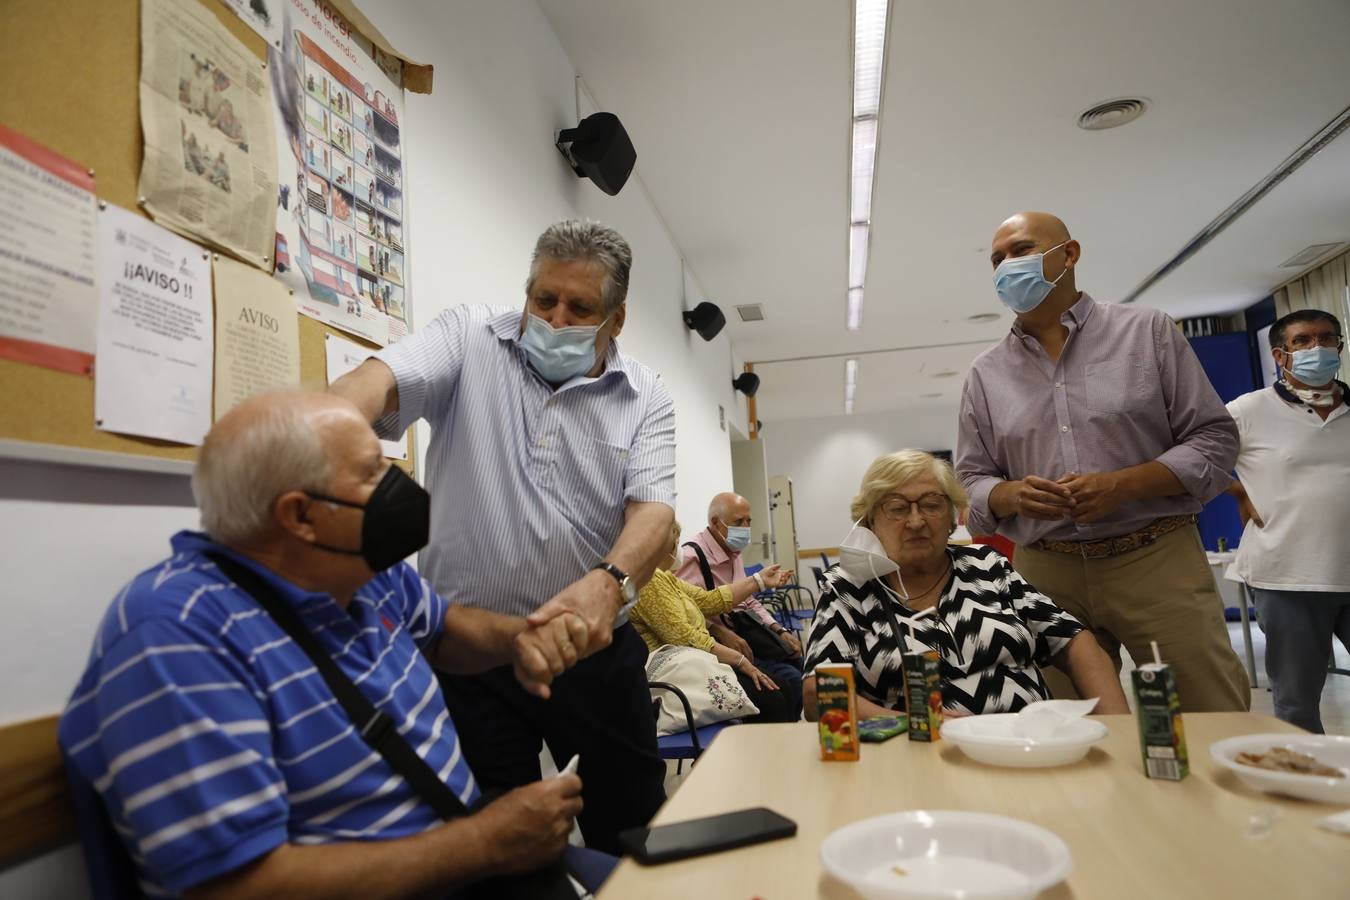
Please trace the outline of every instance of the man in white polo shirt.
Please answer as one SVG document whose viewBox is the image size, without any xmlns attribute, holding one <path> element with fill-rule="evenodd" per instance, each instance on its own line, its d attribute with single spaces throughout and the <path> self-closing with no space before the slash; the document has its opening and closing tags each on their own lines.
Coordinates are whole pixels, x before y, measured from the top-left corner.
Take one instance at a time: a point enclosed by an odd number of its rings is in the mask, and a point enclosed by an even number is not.
<svg viewBox="0 0 1350 900">
<path fill-rule="evenodd" d="M 1235 481 L 1227 491 L 1238 499 L 1245 530 L 1235 559 L 1235 571 L 1253 592 L 1260 625 L 1267 638 L 1266 669 L 1272 685 L 1276 715 L 1282 720 L 1322 734 L 1319 706 L 1334 635 L 1350 650 L 1350 554 L 1344 553 L 1344 536 L 1350 532 L 1350 416 L 1346 415 L 1347 384 L 1335 379 L 1343 346 L 1340 323 L 1332 314 L 1318 310 L 1299 310 L 1280 318 L 1271 328 L 1269 340 L 1281 379 L 1273 386 L 1237 397 L 1227 408 L 1239 427 L 1240 445 Z"/>
</svg>

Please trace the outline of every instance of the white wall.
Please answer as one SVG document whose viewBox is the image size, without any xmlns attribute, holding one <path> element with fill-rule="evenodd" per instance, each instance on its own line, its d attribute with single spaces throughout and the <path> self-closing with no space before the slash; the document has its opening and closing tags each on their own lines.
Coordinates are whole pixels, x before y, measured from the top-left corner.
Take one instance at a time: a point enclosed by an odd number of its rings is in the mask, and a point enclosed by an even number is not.
<svg viewBox="0 0 1350 900">
<path fill-rule="evenodd" d="M 784 475 L 792 478 L 799 548 L 836 547 L 852 525 L 848 512 L 851 499 L 857 492 L 864 470 L 878 456 L 899 449 L 954 450 L 957 424 L 956 410 L 945 405 L 916 407 L 893 413 L 779 420 L 765 423 L 764 436 L 769 475 Z"/>
<path fill-rule="evenodd" d="M 729 434 L 719 428 L 717 406 L 723 405 L 731 422 L 745 417 L 730 387 L 732 360 L 726 336 L 707 344 L 687 330 L 679 318 L 686 289 L 693 304 L 702 292 L 693 273 L 682 274 L 679 253 L 636 177 L 613 199 L 574 176 L 551 144 L 555 130 L 575 124 L 574 67 L 533 0 L 448 4 L 428 0 L 388 3 L 366 1 L 360 5 L 397 48 L 436 67 L 433 95 L 408 95 L 406 141 L 409 178 L 410 291 L 414 326 L 459 303 L 520 304 L 533 240 L 550 223 L 569 216 L 595 217 L 619 229 L 633 245 L 635 261 L 622 349 L 662 373 L 677 409 L 679 513 L 686 522 L 702 521 L 708 498 L 731 483 Z M 185 478 L 0 461 L 0 533 L 4 578 L 0 592 L 10 632 L 0 662 L 0 723 L 49 714 L 61 709 L 85 661 L 94 627 L 116 589 L 133 574 L 165 555 L 170 534 L 198 523 Z M 69 886 L 49 873 L 70 869 L 53 856 L 0 874 L 0 896 L 73 896 Z"/>
</svg>

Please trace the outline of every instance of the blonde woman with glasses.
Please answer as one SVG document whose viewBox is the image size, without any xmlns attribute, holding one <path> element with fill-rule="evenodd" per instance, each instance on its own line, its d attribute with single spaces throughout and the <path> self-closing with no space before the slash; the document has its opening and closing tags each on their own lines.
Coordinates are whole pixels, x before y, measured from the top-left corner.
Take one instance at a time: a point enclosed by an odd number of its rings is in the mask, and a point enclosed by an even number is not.
<svg viewBox="0 0 1350 900">
<path fill-rule="evenodd" d="M 950 715 L 1010 712 L 1051 695 L 1039 668 L 1050 664 L 1065 671 L 1082 697 L 1100 697 L 1095 713 L 1128 713 L 1127 702 L 1109 659 L 1083 625 L 1022 579 L 993 547 L 947 544 L 968 499 L 949 464 L 919 450 L 903 450 L 880 457 L 869 466 L 850 512 L 856 524 L 841 546 L 841 562 L 825 572 L 826 587 L 819 599 L 805 659 L 804 700 L 808 719 L 816 718 L 815 679 L 810 673 L 821 664 L 851 664 L 856 672 L 859 717 L 894 715 L 904 711 L 902 654 L 906 647 L 939 652 L 944 706 Z"/>
</svg>

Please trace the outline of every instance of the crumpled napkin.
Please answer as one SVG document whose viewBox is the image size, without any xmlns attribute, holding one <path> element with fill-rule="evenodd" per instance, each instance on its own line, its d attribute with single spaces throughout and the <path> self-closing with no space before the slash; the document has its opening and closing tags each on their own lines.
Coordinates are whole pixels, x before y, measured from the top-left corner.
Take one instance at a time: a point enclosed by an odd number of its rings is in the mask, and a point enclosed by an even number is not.
<svg viewBox="0 0 1350 900">
<path fill-rule="evenodd" d="M 1039 701 L 1029 704 L 1020 711 L 1013 723 L 1012 734 L 1018 737 L 1034 739 L 1047 739 L 1053 737 L 1072 722 L 1092 712 L 1098 702 L 1099 697 L 1085 700 L 1051 700 Z"/>
<path fill-rule="evenodd" d="M 1316 823 L 1319 827 L 1331 831 L 1346 834 L 1350 834 L 1350 810 L 1319 819 Z"/>
</svg>

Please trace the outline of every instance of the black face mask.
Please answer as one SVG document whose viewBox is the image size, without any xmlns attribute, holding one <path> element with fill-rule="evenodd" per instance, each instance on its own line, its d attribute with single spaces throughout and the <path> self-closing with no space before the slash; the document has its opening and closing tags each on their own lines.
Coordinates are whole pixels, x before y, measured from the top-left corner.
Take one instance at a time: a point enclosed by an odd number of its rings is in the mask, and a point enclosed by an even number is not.
<svg viewBox="0 0 1350 900">
<path fill-rule="evenodd" d="M 429 540 L 430 495 L 399 467 L 390 465 L 365 504 L 359 504 L 315 492 L 305 491 L 312 498 L 364 511 L 361 533 L 361 546 L 358 551 L 315 543 L 315 547 L 336 553 L 361 556 L 372 571 L 379 572 L 389 568 L 424 547 Z"/>
</svg>

